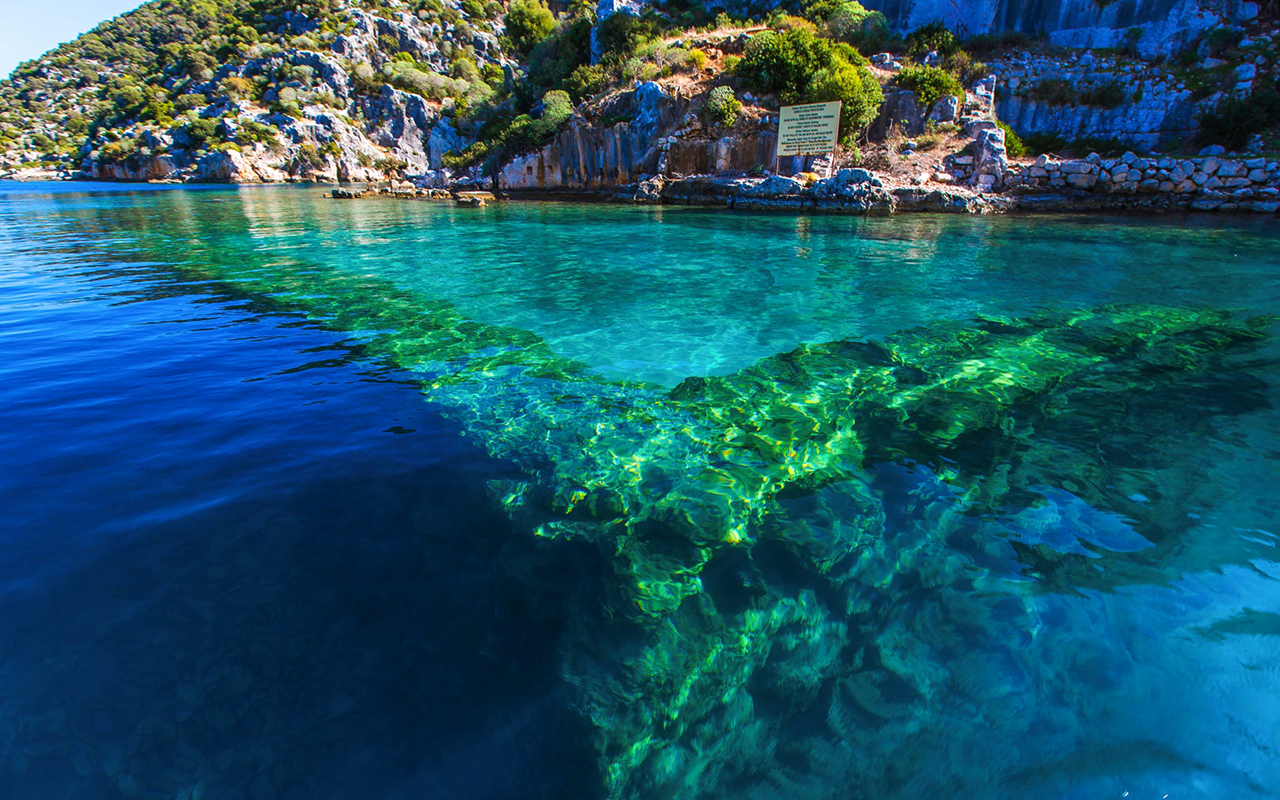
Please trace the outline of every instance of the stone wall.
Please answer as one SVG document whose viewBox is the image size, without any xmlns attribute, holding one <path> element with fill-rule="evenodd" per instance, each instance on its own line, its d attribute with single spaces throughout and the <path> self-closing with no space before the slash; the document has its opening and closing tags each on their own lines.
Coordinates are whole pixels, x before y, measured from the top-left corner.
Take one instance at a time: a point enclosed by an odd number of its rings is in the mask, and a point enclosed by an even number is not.
<svg viewBox="0 0 1280 800">
<path fill-rule="evenodd" d="M 1095 153 L 1084 159 L 1056 160 L 1041 155 L 1032 165 L 1009 165 L 1004 187 L 1014 192 L 1079 190 L 1107 195 L 1163 195 L 1175 205 L 1196 210 L 1251 210 L 1271 213 L 1280 208 L 1280 162 L 1263 158 L 1236 158 L 1200 157 L 1183 159 L 1171 157 L 1143 158 L 1129 152 L 1119 159 L 1103 159 Z"/>
<path fill-rule="evenodd" d="M 1087 53 L 1071 58 L 1054 58 L 1021 53 L 994 62 L 990 65 L 999 82 L 996 104 L 997 115 L 1020 134 L 1053 133 L 1070 140 L 1085 137 L 1113 138 L 1123 140 L 1143 149 L 1157 148 L 1165 141 L 1185 141 L 1197 130 L 1197 115 L 1218 97 L 1197 101 L 1190 90 L 1174 76 L 1143 63 L 1100 57 Z M 1124 101 L 1111 107 L 1074 103 L 1054 104 L 1038 97 L 1038 89 L 1044 81 L 1063 81 L 1080 95 L 1114 83 L 1113 90 L 1118 90 Z"/>
</svg>

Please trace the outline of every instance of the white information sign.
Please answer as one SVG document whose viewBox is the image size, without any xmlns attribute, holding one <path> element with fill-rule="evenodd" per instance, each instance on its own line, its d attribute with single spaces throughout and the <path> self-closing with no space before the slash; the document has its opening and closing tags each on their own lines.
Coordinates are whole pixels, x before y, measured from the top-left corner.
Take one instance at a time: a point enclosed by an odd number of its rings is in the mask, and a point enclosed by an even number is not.
<svg viewBox="0 0 1280 800">
<path fill-rule="evenodd" d="M 834 152 L 838 136 L 841 101 L 781 107 L 777 148 L 777 156 L 816 155 Z"/>
</svg>

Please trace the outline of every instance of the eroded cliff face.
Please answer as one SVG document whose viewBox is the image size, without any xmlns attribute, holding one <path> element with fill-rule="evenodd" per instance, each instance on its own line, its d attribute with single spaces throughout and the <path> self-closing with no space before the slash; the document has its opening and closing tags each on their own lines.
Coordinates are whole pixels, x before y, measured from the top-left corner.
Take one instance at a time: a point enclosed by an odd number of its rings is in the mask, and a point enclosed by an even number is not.
<svg viewBox="0 0 1280 800">
<path fill-rule="evenodd" d="M 1042 0 L 1035 2 L 1020 0 L 866 0 L 865 7 L 884 13 L 893 27 L 908 30 L 939 19 L 962 35 L 1007 31 L 1021 31 L 1029 34 L 1046 33 L 1054 44 L 1071 47 L 1114 47 L 1126 45 L 1131 28 L 1141 31 L 1136 47 L 1146 55 L 1171 54 L 1204 31 L 1221 24 L 1248 20 L 1258 15 L 1258 5 L 1250 0 L 1119 0 L 1102 4 L 1094 0 Z"/>
<path fill-rule="evenodd" d="M 758 166 L 774 170 L 776 146 L 776 117 L 743 120 L 731 130 L 704 125 L 688 100 L 670 95 L 657 83 L 647 82 L 619 98 L 609 110 L 615 114 L 623 110 L 633 115 L 631 120 L 608 126 L 594 125 L 577 115 L 550 143 L 535 151 L 512 159 L 498 173 L 498 187 L 504 190 L 599 190 L 633 184 L 654 176 L 672 177 L 747 172 Z M 785 158 L 777 165 L 782 174 L 794 174 L 809 168 L 814 158 Z"/>
</svg>

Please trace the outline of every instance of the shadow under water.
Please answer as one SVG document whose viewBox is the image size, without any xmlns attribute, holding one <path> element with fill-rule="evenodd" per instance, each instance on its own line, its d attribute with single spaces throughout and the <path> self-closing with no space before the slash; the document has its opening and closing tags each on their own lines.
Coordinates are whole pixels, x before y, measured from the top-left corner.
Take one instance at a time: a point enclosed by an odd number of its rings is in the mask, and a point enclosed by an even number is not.
<svg viewBox="0 0 1280 800">
<path fill-rule="evenodd" d="M 282 248 L 221 215 L 193 214 L 161 224 L 140 206 L 131 220 L 113 211 L 83 221 L 104 238 L 127 236 L 136 251 L 109 256 L 208 290 L 357 337 L 360 358 L 414 376 L 429 405 L 514 473 L 489 477 L 485 503 L 459 489 L 468 506 L 502 511 L 485 548 L 425 534 L 432 546 L 472 548 L 448 563 L 494 560 L 520 591 L 518 603 L 478 573 L 435 576 L 415 562 L 436 589 L 416 610 L 361 609 L 359 597 L 311 597 L 326 581 L 269 604 L 336 615 L 340 624 L 434 630 L 427 620 L 488 613 L 529 614 L 516 641 L 470 641 L 466 629 L 420 638 L 388 658 L 391 672 L 425 668 L 437 646 L 483 652 L 490 672 L 421 676 L 470 697 L 504 681 L 514 651 L 555 652 L 557 674 L 513 680 L 510 696 L 487 697 L 511 719 L 461 718 L 462 703 L 440 710 L 439 729 L 461 730 L 460 743 L 423 740 L 423 751 L 443 755 L 440 783 L 470 762 L 466 731 L 497 730 L 503 741 L 472 744 L 483 751 L 510 750 L 517 765 L 486 774 L 495 796 L 581 796 L 591 788 L 504 786 L 553 749 L 547 720 L 572 733 L 575 724 L 539 707 L 571 705 L 588 722 L 603 793 L 612 798 L 911 798 L 942 794 L 995 798 L 1017 791 L 1072 798 L 1190 785 L 1206 796 L 1266 797 L 1258 767 L 1168 744 L 1169 719 L 1117 710 L 1145 703 L 1167 715 L 1178 681 L 1142 662 L 1142 652 L 1177 653 L 1180 641 L 1147 641 L 1119 605 L 1177 587 L 1150 621 L 1185 617 L 1214 579 L 1276 556 L 1269 534 L 1204 545 L 1200 517 L 1222 502 L 1216 447 L 1232 419 L 1268 409 L 1277 364 L 1267 349 L 1274 318 L 1189 306 L 1112 303 L 932 322 L 878 335 L 801 345 L 724 374 L 693 376 L 675 385 L 609 377 L 524 328 L 476 321 L 448 300 Z M 408 493 L 454 491 L 438 474 Z M 423 697 L 410 699 L 403 714 L 431 714 Z M 372 795 L 394 797 L 394 787 L 367 787 Z M 306 694 L 341 698 L 332 686 Z"/>
</svg>

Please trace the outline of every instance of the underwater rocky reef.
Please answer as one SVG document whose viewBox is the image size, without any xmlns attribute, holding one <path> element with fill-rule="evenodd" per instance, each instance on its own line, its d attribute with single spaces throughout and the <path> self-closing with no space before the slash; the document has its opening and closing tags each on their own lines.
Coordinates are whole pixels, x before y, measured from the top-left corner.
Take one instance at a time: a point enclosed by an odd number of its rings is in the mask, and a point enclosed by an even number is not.
<svg viewBox="0 0 1280 800">
<path fill-rule="evenodd" d="M 1048 592 L 1112 591 L 1175 580 L 1189 503 L 1213 505 L 1211 483 L 1195 480 L 1205 438 L 1218 417 L 1265 405 L 1260 380 L 1233 365 L 1264 343 L 1271 317 L 1242 318 L 1222 309 L 1119 305 L 930 324 L 879 337 L 802 345 L 726 375 L 692 376 L 673 387 L 604 377 L 525 330 L 476 322 L 445 300 L 429 298 L 377 278 L 249 249 L 211 235 L 201 245 L 190 239 L 169 269 L 364 338 L 363 356 L 414 372 L 427 402 L 458 422 L 481 449 L 518 466 L 524 479 L 493 482 L 491 495 L 523 532 L 504 547 L 502 569 L 523 583 L 530 608 L 562 620 L 561 671 L 593 732 L 602 783 L 609 798 L 916 797 L 1007 774 L 1033 750 L 1045 761 L 1085 746 L 1074 720 L 1086 695 L 1125 696 L 1132 670 L 1122 643 L 1089 636 L 1093 620 L 1051 618 L 1062 609 L 1040 602 Z M 982 740 L 1023 743 L 1021 753 L 970 752 Z"/>
</svg>

